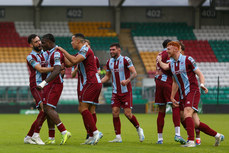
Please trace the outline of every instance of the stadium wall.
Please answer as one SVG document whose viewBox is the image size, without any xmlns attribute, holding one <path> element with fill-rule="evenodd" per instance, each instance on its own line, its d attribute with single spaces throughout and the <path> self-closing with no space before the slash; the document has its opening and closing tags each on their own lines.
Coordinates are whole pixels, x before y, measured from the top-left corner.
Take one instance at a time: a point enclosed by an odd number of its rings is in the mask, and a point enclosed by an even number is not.
<svg viewBox="0 0 229 153">
<path fill-rule="evenodd" d="M 185 22 L 189 25 L 195 25 L 194 21 L 195 13 L 194 8 L 190 7 L 121 7 L 121 22 Z M 114 9 L 111 7 L 74 7 L 70 6 L 68 7 L 48 6 L 46 7 L 41 7 L 41 21 L 109 21 L 113 24 L 115 20 Z M 5 17 L 0 17 L 0 21 L 33 21 L 34 13 L 34 9 L 30 6 L 4 6 L 0 9 L 5 9 Z M 201 17 L 200 21 L 202 25 L 229 25 L 229 11 L 216 11 L 216 17 Z M 82 17 L 78 18 L 71 18 L 67 17 L 67 10 L 75 8 L 82 9 Z M 146 9 L 152 9 L 161 10 L 160 16 L 159 18 L 151 17 L 146 16 Z"/>
</svg>

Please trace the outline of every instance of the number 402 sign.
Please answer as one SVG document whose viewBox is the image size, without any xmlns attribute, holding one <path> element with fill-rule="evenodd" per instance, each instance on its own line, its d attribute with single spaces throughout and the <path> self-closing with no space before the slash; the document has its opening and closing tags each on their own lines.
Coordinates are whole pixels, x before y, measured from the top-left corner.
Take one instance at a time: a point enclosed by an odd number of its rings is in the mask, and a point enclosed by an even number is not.
<svg viewBox="0 0 229 153">
<path fill-rule="evenodd" d="M 151 18 L 161 18 L 161 9 L 155 8 L 151 9 L 146 9 L 146 17 Z"/>
<path fill-rule="evenodd" d="M 67 10 L 67 18 L 82 18 L 83 16 L 83 10 L 80 8 L 70 8 L 68 9 Z"/>
</svg>

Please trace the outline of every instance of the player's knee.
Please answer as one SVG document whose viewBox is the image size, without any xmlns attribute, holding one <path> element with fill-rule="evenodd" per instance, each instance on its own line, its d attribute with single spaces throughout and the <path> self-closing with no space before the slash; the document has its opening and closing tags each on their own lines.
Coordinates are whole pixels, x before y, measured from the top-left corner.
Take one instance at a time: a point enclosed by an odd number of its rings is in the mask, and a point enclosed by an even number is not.
<svg viewBox="0 0 229 153">
<path fill-rule="evenodd" d="M 132 113 L 130 112 L 125 112 L 125 116 L 129 119 L 133 118 L 132 117 Z"/>
<path fill-rule="evenodd" d="M 119 115 L 119 111 L 117 110 L 112 110 L 113 117 L 118 117 Z"/>
<path fill-rule="evenodd" d="M 166 110 L 166 109 L 165 105 L 159 105 L 159 112 L 165 112 Z"/>
</svg>

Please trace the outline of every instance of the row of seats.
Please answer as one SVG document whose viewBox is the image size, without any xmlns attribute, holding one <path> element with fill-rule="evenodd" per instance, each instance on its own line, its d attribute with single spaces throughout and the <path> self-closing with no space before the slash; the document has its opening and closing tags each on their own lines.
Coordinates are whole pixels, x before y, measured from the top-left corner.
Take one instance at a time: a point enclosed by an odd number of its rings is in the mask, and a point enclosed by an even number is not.
<svg viewBox="0 0 229 153">
<path fill-rule="evenodd" d="M 35 33 L 41 36 L 45 35 L 43 34 L 51 33 L 55 36 L 72 36 L 72 34 L 69 29 L 68 24 L 68 22 L 54 22 L 57 24 L 52 24 L 52 22 L 41 22 L 40 29 L 36 29 L 33 24 L 33 22 L 16 21 L 15 24 L 16 31 L 23 37 L 23 36 L 26 37 L 32 33 Z"/>
<path fill-rule="evenodd" d="M 229 64 L 228 62 L 226 63 L 213 62 L 211 63 L 207 62 L 209 63 L 200 62 L 202 63 L 197 63 L 197 65 L 200 69 L 204 75 L 205 77 L 206 86 L 208 86 L 213 87 L 218 86 L 218 76 L 219 78 L 219 85 L 223 87 L 224 86 L 229 86 Z"/>
<path fill-rule="evenodd" d="M 207 41 L 195 41 L 195 43 L 194 44 L 192 40 L 185 40 L 187 41 L 182 41 L 185 46 L 185 54 L 193 57 L 196 61 L 197 62 L 216 62 L 218 61 L 213 51 L 212 51 L 211 47 Z"/>
<path fill-rule="evenodd" d="M 229 28 L 228 28 L 229 26 L 201 26 L 201 28 L 199 29 L 194 29 L 193 31 L 195 35 L 198 40 L 229 40 Z"/>
<path fill-rule="evenodd" d="M 229 87 L 220 87 L 219 89 L 216 87 L 212 87 L 214 88 L 208 88 L 209 92 L 208 94 L 201 94 L 201 99 L 204 105 L 205 104 L 228 104 L 229 100 Z"/>
<path fill-rule="evenodd" d="M 31 52 L 31 48 L 29 47 L 0 47 L 1 56 L 0 57 L 0 63 L 8 63 L 6 62 L 15 63 L 24 63 L 26 62 L 26 58 L 29 53 Z"/>
<path fill-rule="evenodd" d="M 13 88 L 16 90 L 13 90 L 15 94 L 13 95 L 17 95 L 17 91 L 16 89 L 20 88 L 25 87 L 29 87 L 29 74 L 28 70 L 27 65 L 26 63 L 0 63 L 1 76 L 0 83 L 0 87 L 6 87 Z M 78 97 L 77 96 L 77 78 L 71 79 L 70 78 L 71 68 L 70 68 L 66 70 L 66 76 L 64 79 L 64 86 L 60 100 L 70 100 L 77 101 Z M 26 93 L 29 94 L 29 92 Z M 2 95 L 4 95 L 3 92 Z"/>
<path fill-rule="evenodd" d="M 219 62 L 229 62 L 229 56 L 228 52 L 229 48 L 229 38 L 228 40 L 220 41 L 213 41 L 215 40 L 209 41 L 210 45 L 216 56 Z"/>
<path fill-rule="evenodd" d="M 152 22 L 154 23 L 121 23 L 121 27 L 128 28 L 128 27 L 131 28 L 132 35 L 135 36 L 175 36 L 180 40 L 195 40 L 196 38 L 193 32 L 193 27 L 189 26 L 185 23 L 156 23 Z"/>
<path fill-rule="evenodd" d="M 109 22 L 70 22 L 68 23 L 69 27 L 71 33 L 83 33 L 88 37 L 114 37 L 118 35 L 111 29 L 111 23 Z"/>
<path fill-rule="evenodd" d="M 156 69 L 156 58 L 159 52 L 159 51 L 155 52 L 140 52 L 140 55 L 145 67 L 147 72 L 154 72 Z"/>
<path fill-rule="evenodd" d="M 177 40 L 177 37 L 173 36 L 169 37 L 171 36 L 149 36 L 151 37 L 145 36 L 134 36 L 133 38 L 137 48 L 139 52 L 150 51 L 162 51 L 163 49 L 163 48 L 162 44 L 165 39 Z"/>
</svg>

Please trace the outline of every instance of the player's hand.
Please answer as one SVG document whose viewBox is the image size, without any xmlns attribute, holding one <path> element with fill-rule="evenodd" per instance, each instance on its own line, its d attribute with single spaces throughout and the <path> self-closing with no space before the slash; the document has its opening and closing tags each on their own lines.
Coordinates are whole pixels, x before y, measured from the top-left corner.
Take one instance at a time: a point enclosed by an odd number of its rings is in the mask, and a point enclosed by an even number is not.
<svg viewBox="0 0 229 153">
<path fill-rule="evenodd" d="M 178 102 L 172 97 L 170 98 L 173 106 L 175 107 L 179 107 L 179 102 Z"/>
<path fill-rule="evenodd" d="M 65 64 L 63 62 L 61 65 L 61 70 L 65 70 Z"/>
<path fill-rule="evenodd" d="M 47 83 L 44 79 L 36 88 L 39 90 L 42 90 L 46 84 Z"/>
<path fill-rule="evenodd" d="M 122 86 L 126 86 L 130 81 L 129 79 L 125 80 L 122 80 L 121 83 Z"/>
<path fill-rule="evenodd" d="M 59 46 L 54 49 L 56 50 L 60 50 L 58 51 L 64 52 L 65 50 L 61 47 Z"/>
<path fill-rule="evenodd" d="M 42 90 L 42 87 L 38 85 L 36 88 L 39 90 Z"/>
<path fill-rule="evenodd" d="M 208 93 L 208 89 L 202 84 L 200 85 L 201 89 L 205 91 L 205 95 L 206 94 Z"/>
<path fill-rule="evenodd" d="M 162 58 L 159 54 L 159 57 L 158 55 L 156 61 L 159 62 L 161 62 Z"/>
</svg>

